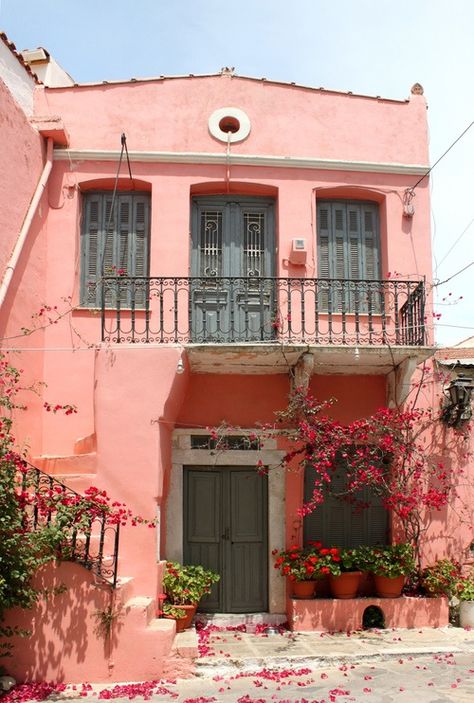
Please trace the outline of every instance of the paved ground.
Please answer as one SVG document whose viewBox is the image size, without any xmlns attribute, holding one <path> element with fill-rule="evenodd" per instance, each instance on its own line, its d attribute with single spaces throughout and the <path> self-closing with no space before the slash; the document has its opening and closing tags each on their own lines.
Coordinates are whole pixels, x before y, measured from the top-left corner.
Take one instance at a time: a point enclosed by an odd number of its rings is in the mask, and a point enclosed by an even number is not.
<svg viewBox="0 0 474 703">
<path fill-rule="evenodd" d="M 156 703 L 280 703 L 344 703 L 348 702 L 391 703 L 474 703 L 474 632 L 447 627 L 442 629 L 368 631 L 353 633 L 288 633 L 269 635 L 209 628 L 200 635 L 201 656 L 198 661 L 197 676 L 191 679 L 110 686 L 91 686 L 70 688 L 59 696 L 62 700 L 114 699 L 124 703 L 131 698 L 146 698 Z M 27 701 L 28 696 L 21 696 L 15 700 Z"/>
</svg>

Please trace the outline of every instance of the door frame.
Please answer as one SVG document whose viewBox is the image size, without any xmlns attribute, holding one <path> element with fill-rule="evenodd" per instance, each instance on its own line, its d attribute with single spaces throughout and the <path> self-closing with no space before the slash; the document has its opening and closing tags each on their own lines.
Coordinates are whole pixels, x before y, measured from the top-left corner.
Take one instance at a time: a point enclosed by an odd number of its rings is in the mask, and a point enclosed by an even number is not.
<svg viewBox="0 0 474 703">
<path fill-rule="evenodd" d="M 209 431 L 193 429 L 181 429 L 173 431 L 172 465 L 165 513 L 166 517 L 165 539 L 167 560 L 183 562 L 184 519 L 183 508 L 184 467 L 203 467 L 207 466 L 234 467 L 255 467 L 259 458 L 266 465 L 279 467 L 272 468 L 268 475 L 268 531 L 267 551 L 268 569 L 268 612 L 282 614 L 286 611 L 285 581 L 273 567 L 272 549 L 281 549 L 285 542 L 286 523 L 285 506 L 285 470 L 279 465 L 285 453 L 276 448 L 276 439 L 265 440 L 264 448 L 260 451 L 246 450 L 228 450 L 217 453 L 211 450 L 191 449 L 191 435 L 208 435 Z M 234 433 L 240 435 L 246 432 L 257 434 L 255 429 L 241 431 Z"/>
</svg>

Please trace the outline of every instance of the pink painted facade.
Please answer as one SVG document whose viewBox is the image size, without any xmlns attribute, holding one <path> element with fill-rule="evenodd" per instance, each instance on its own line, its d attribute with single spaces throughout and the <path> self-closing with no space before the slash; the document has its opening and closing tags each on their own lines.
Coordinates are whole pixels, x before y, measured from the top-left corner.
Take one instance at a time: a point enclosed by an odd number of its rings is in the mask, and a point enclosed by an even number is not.
<svg viewBox="0 0 474 703">
<path fill-rule="evenodd" d="M 48 137 L 55 141 L 52 169 L 0 312 L 3 347 L 28 375 L 47 384 L 16 423 L 19 440 L 28 444 L 32 463 L 79 491 L 94 483 L 144 517 L 160 519 L 157 531 L 139 528 L 121 532 L 118 599 L 123 605 L 123 620 L 108 648 L 93 634 L 93 614 L 106 595 L 75 565 L 59 566 L 70 589 L 57 597 L 63 625 L 45 617 L 44 604 L 30 616 L 36 623 L 33 648 L 14 659 L 14 674 L 21 678 L 118 680 L 155 677 L 178 668 L 173 625 L 155 617 L 162 559 L 182 559 L 187 537 L 183 481 L 191 467 L 255 466 L 255 452 L 230 451 L 225 458 L 192 446 L 192 437 L 223 421 L 249 430 L 273 419 L 275 411 L 284 407 L 291 384 L 289 374 L 305 352 L 311 353 L 310 386 L 318 398 L 337 397 L 334 413 L 343 421 L 365 416 L 386 403 L 403 401 L 413 370 L 433 353 L 430 295 L 415 324 L 403 317 L 402 304 L 411 304 L 417 283 L 431 280 L 431 246 L 428 178 L 417 187 L 414 215 L 403 214 L 407 192 L 428 168 L 425 98 L 414 91 L 406 101 L 385 100 L 222 74 L 57 88 L 34 86 L 34 128 L 3 85 L 2 113 L 10 131 L 11 167 L 3 163 L 0 210 L 9 234 L 0 261 L 4 268 L 44 165 Z M 133 182 L 123 161 L 117 192 L 146 194 L 151 205 L 147 276 L 163 279 L 197 277 L 192 251 L 201 246 L 190 212 L 193 197 L 211 203 L 272 202 L 274 242 L 268 254 L 272 263 L 270 276 L 283 280 L 274 291 L 273 313 L 264 338 L 193 338 L 194 284 L 155 283 L 145 305 L 84 304 L 83 237 L 87 199 L 92 193 L 113 194 L 122 132 L 127 136 Z M 374 206 L 379 221 L 379 274 L 366 277 L 387 282 L 381 296 L 391 304 L 377 303 L 372 313 L 367 307 L 340 304 L 332 316 L 315 306 L 314 283 L 307 298 L 284 282 L 291 278 L 312 281 L 321 276 L 321 240 L 317 234 L 318 202 Z M 270 549 L 304 536 L 297 511 L 303 501 L 303 476 L 295 471 L 270 485 L 266 509 L 266 610 L 278 614 L 292 608 L 271 566 Z M 246 113 L 250 123 L 249 137 L 235 142 L 217 139 L 209 129 L 209 117 L 220 108 Z M 455 515 L 442 514 L 429 529 L 429 557 L 443 555 L 447 532 L 454 555 L 469 542 L 466 532 L 454 531 Z M 60 320 L 24 337 L 20 328 L 42 326 L 34 316 L 43 305 L 58 306 Z M 42 401 L 76 404 L 79 413 L 66 418 L 42 411 Z M 446 623 L 446 608 L 434 606 L 428 614 L 417 613 L 416 626 Z M 294 239 L 304 240 L 306 264 L 290 263 Z M 410 625 L 410 615 L 397 604 L 391 622 Z M 409 281 L 410 287 L 400 285 L 400 300 L 396 300 L 396 281 Z"/>
</svg>

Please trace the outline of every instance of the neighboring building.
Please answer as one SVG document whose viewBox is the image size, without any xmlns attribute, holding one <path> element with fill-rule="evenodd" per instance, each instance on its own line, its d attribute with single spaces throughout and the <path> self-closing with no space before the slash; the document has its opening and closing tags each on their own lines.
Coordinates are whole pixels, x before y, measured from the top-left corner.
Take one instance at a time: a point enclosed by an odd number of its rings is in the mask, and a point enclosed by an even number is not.
<svg viewBox="0 0 474 703">
<path fill-rule="evenodd" d="M 428 169 L 426 106 L 421 87 L 415 84 L 408 100 L 399 101 L 238 76 L 227 68 L 214 75 L 170 77 L 71 85 L 56 64 L 53 85 L 41 84 L 4 36 L 0 109 L 11 130 L 0 189 L 3 222 L 8 234 L 1 261 L 5 267 L 27 211 L 31 222 L 3 295 L 0 322 L 3 345 L 34 380 L 45 382 L 42 400 L 75 404 L 79 414 L 65 418 L 43 412 L 39 401 L 17 422 L 18 436 L 29 444 L 32 463 L 79 491 L 93 483 L 147 518 L 159 517 L 159 529 L 122 532 L 118 577 L 125 618 L 114 653 L 107 660 L 91 634 L 97 604 L 92 582 L 83 585 L 80 567 L 71 567 L 69 597 L 85 627 L 82 646 L 74 641 L 74 617 L 63 605 L 65 647 L 47 618 L 36 628 L 37 645 L 14 660 L 18 672 L 50 679 L 60 674 L 68 680 L 153 677 L 178 665 L 170 654 L 174 633 L 172 622 L 153 619 L 163 559 L 205 562 L 222 573 L 221 585 L 207 605 L 216 612 L 285 614 L 287 607 L 284 581 L 274 570 L 270 551 L 303 536 L 350 544 L 354 534 L 350 515 L 314 514 L 303 527 L 296 514 L 308 486 L 300 472 L 271 471 L 267 480 L 253 470 L 258 458 L 271 465 L 279 462 L 282 448 L 268 442 L 263 449 L 237 447 L 219 455 L 209 445 L 209 428 L 225 422 L 248 431 L 271 419 L 285 405 L 292 383 L 308 384 L 318 398 L 337 397 L 334 413 L 343 421 L 368 415 L 384 404 L 404 402 L 415 367 L 433 354 L 430 293 L 431 263 L 429 179 L 422 180 L 412 200 L 410 189 Z M 386 516 L 377 511 L 359 527 L 359 542 L 377 542 L 391 533 Z M 31 335 L 17 337 L 44 304 L 72 312 Z M 131 174 L 124 153 L 117 181 L 122 132 L 126 135 Z M 25 59 L 48 61 L 47 51 L 23 52 Z M 44 193 L 31 201 L 43 168 Z M 49 638 L 54 655 L 43 656 Z"/>
</svg>

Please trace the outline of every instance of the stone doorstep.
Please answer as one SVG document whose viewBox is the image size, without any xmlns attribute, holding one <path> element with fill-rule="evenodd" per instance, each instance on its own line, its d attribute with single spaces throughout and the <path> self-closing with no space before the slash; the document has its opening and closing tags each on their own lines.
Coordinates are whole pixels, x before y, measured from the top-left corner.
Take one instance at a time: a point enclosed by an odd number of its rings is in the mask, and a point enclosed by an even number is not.
<svg viewBox="0 0 474 703">
<path fill-rule="evenodd" d="M 267 625 L 279 625 L 285 623 L 288 619 L 286 613 L 241 613 L 201 613 L 197 612 L 193 622 L 197 622 L 220 627 L 234 627 L 245 624 L 246 626 Z"/>
</svg>

